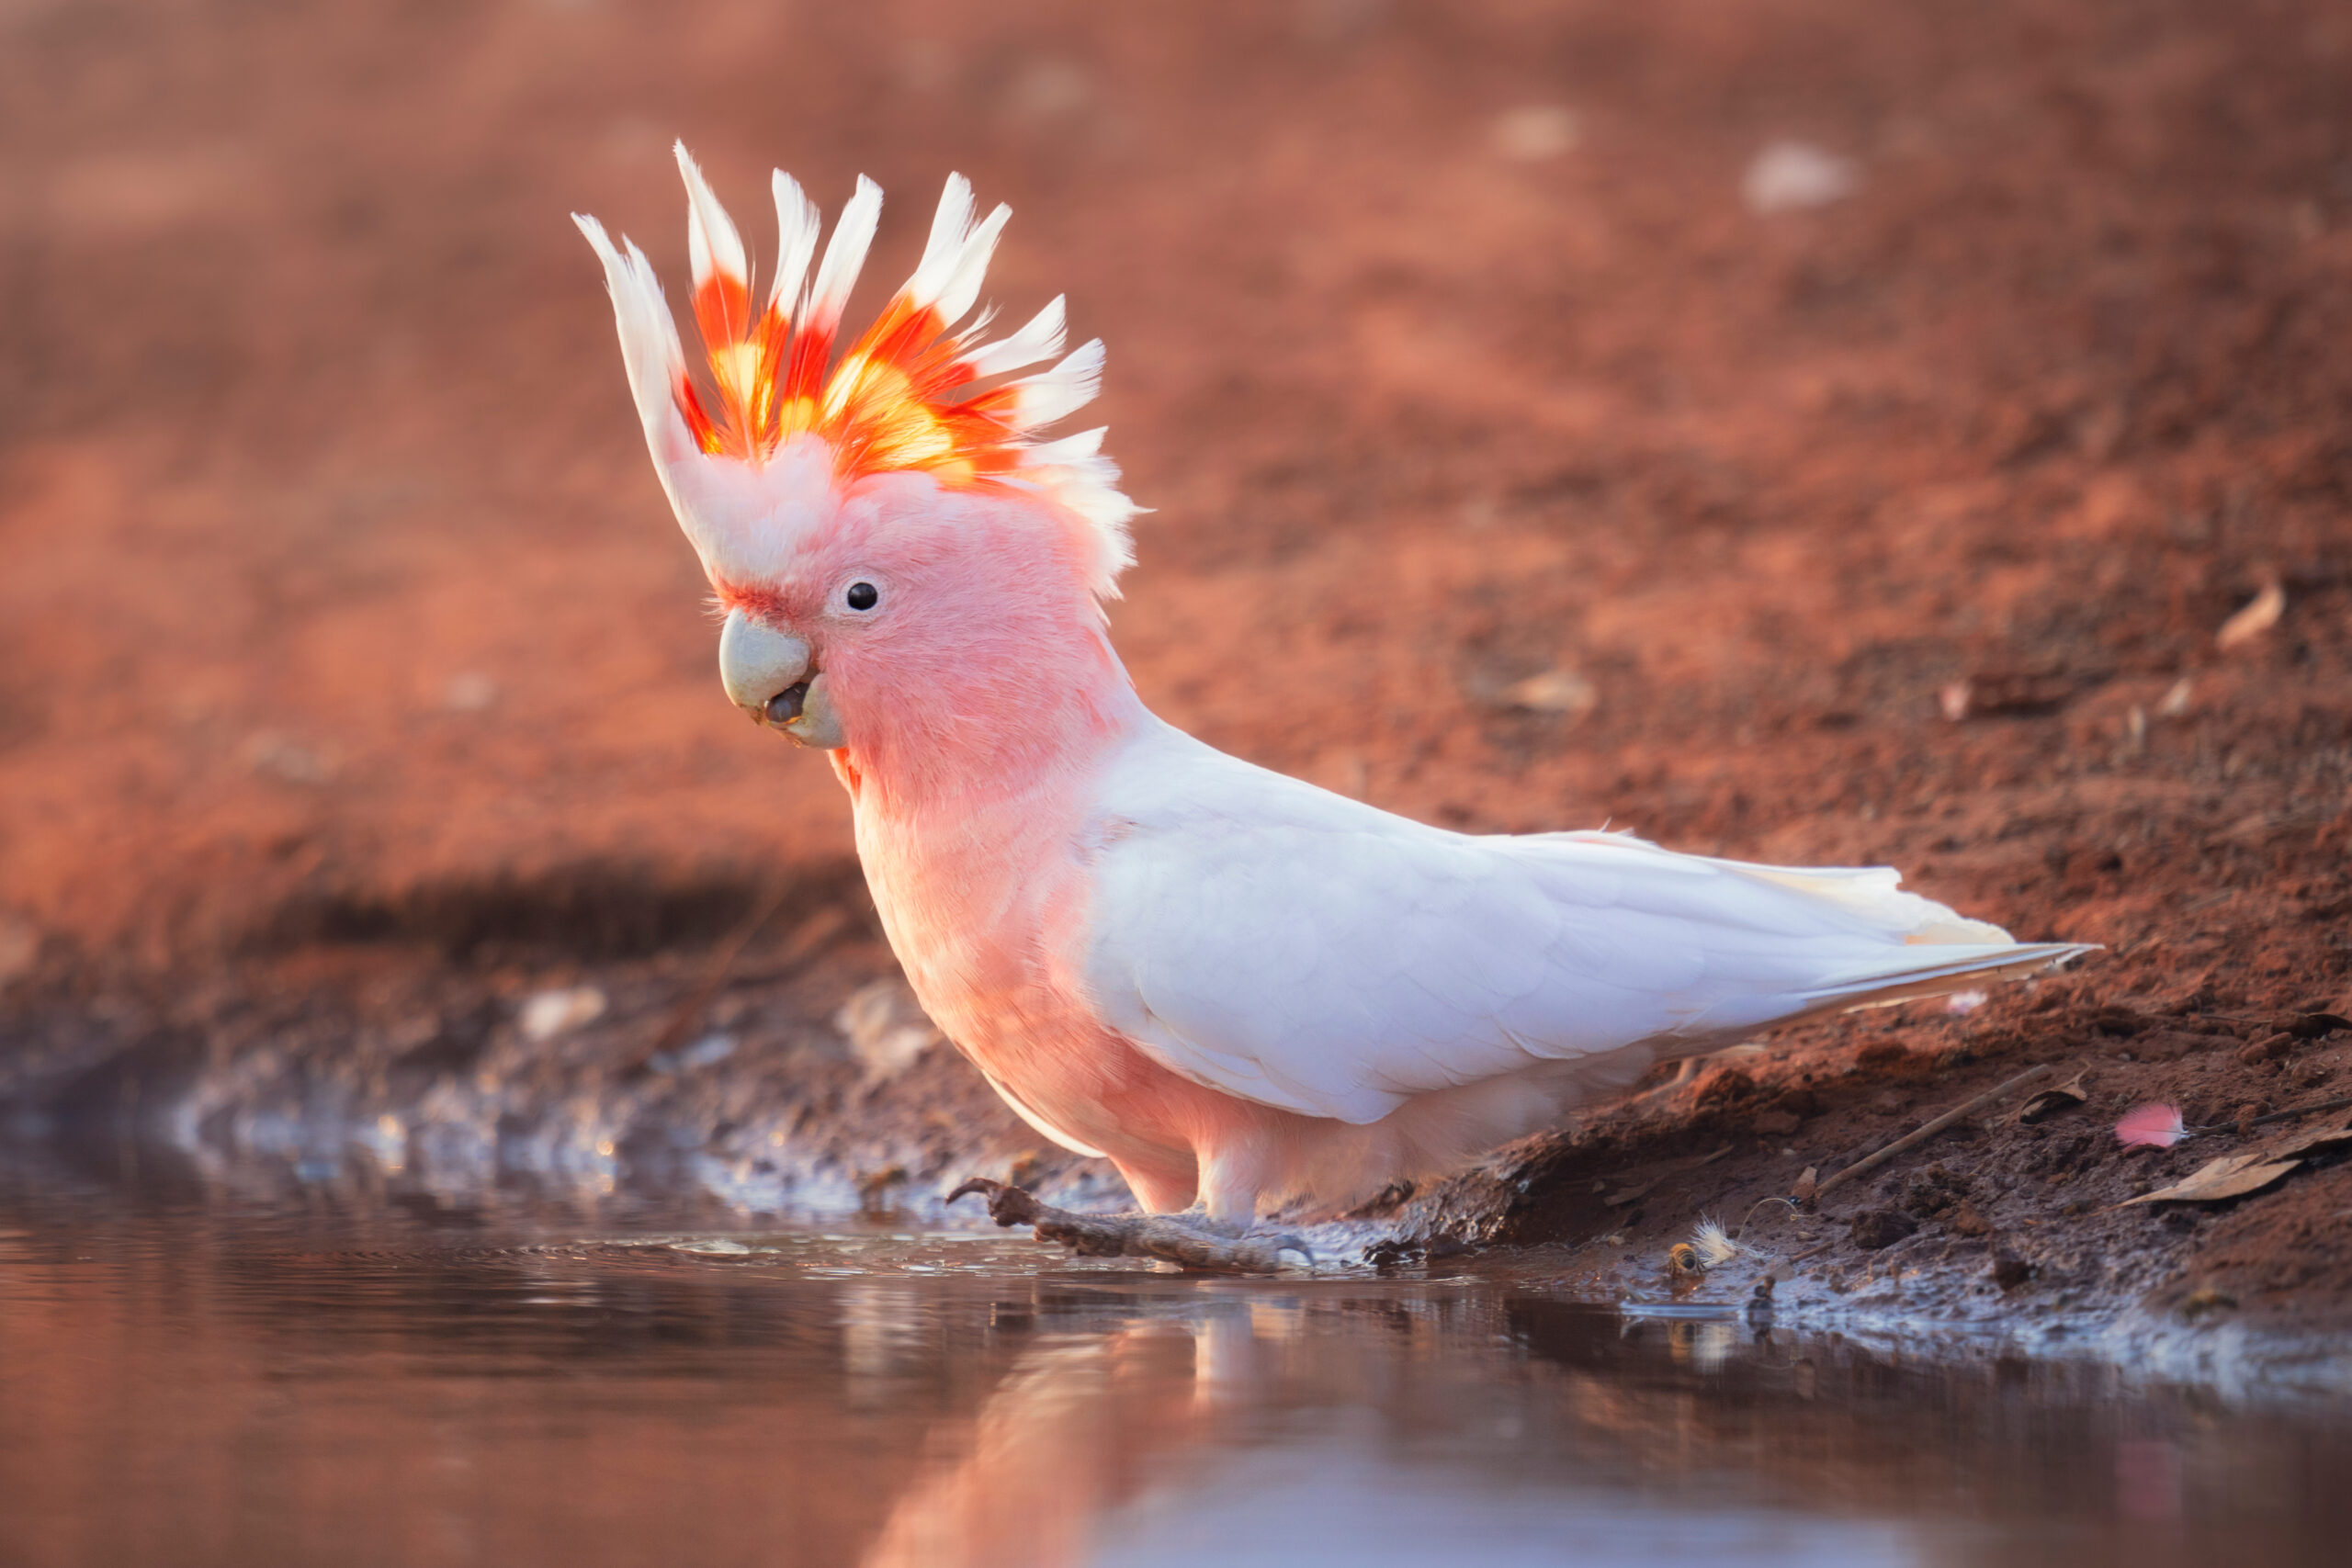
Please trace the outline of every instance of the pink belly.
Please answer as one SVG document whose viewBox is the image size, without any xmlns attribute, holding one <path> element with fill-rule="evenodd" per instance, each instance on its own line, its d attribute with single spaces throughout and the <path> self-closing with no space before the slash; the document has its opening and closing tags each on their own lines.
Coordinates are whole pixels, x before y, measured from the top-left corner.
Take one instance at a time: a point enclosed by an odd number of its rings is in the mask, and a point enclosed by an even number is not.
<svg viewBox="0 0 2352 1568">
<path fill-rule="evenodd" d="M 1116 1164 L 1147 1208 L 1181 1210 L 1192 1201 L 1202 1163 L 1242 1139 L 1268 1148 L 1283 1141 L 1277 1122 L 1310 1126 L 1309 1120 L 1235 1098 L 1172 1073 L 1095 1018 L 1077 969 L 1085 948 L 1086 882 L 1069 851 L 1075 825 L 1035 809 L 993 814 L 948 833 L 872 811 L 860 799 L 859 850 L 890 943 L 925 1010 L 1027 1121 L 1059 1142 L 1102 1152 Z"/>
<path fill-rule="evenodd" d="M 1252 1122 L 1262 1109 L 1170 1073 L 1123 1037 L 1035 987 L 991 1005 L 978 998 L 926 998 L 917 989 L 934 1019 L 1024 1118 L 1067 1145 L 1099 1151 L 1114 1162 L 1146 1207 L 1160 1211 L 1182 1209 L 1192 1201 L 1197 1173 L 1197 1151 L 1215 1147 L 1237 1122 Z"/>
</svg>

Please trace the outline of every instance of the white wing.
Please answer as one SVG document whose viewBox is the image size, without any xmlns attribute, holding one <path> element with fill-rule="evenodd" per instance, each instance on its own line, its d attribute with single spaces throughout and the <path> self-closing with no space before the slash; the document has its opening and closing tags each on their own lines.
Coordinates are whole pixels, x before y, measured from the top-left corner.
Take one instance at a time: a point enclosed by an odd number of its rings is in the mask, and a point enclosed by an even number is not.
<svg viewBox="0 0 2352 1568">
<path fill-rule="evenodd" d="M 1164 725 L 1135 741 L 1106 776 L 1086 847 L 1092 877 L 1085 978 L 1105 1020 L 1172 1070 L 1227 1092 L 1311 1115 L 1374 1122 L 1417 1094 L 1650 1042 L 1691 1052 L 1802 1013 L 1955 989 L 1964 975 L 2030 971 L 2084 949 L 2062 944 L 2016 944 L 2001 931 L 1898 889 L 1893 870 L 1779 869 L 1674 854 L 1621 834 L 1471 837 L 1421 825 L 1232 759 Z"/>
</svg>

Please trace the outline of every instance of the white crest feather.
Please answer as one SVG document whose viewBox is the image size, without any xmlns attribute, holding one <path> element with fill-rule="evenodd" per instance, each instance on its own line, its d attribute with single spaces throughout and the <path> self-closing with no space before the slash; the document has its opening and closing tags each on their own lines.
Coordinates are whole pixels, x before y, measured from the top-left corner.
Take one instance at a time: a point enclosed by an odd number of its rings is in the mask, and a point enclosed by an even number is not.
<svg viewBox="0 0 2352 1568">
<path fill-rule="evenodd" d="M 692 278 L 697 290 L 706 285 L 716 272 L 744 287 L 748 276 L 748 259 L 740 233 L 707 184 L 682 141 L 674 144 L 674 154 L 689 197 L 688 239 Z M 749 328 L 749 321 L 729 321 L 729 326 L 738 336 Z"/>
<path fill-rule="evenodd" d="M 1051 368 L 1012 383 L 1019 394 L 1014 423 L 1024 432 L 1058 422 L 1097 397 L 1105 356 L 1104 344 L 1097 338 L 1082 345 Z"/>
<path fill-rule="evenodd" d="M 1101 450 L 1107 428 L 1098 427 L 1026 447 L 1015 483 L 1036 488 L 1092 525 L 1101 550 L 1093 572 L 1097 592 L 1105 597 L 1117 597 L 1116 579 L 1134 560 L 1128 524 L 1142 511 L 1118 488 L 1121 472 L 1116 463 Z"/>
<path fill-rule="evenodd" d="M 986 377 L 1022 368 L 1056 356 L 1063 351 L 1066 331 L 1066 309 L 1064 297 L 1057 296 L 1023 327 L 996 343 L 978 345 L 967 351 L 961 357 L 977 377 Z"/>
<path fill-rule="evenodd" d="M 658 468 L 668 488 L 670 465 L 695 453 L 695 442 L 677 406 L 674 389 L 684 376 L 684 361 L 675 324 L 650 264 L 635 243 L 624 240 L 626 253 L 616 247 L 599 220 L 575 212 L 573 220 L 603 262 L 629 385 Z"/>
<path fill-rule="evenodd" d="M 961 254 L 964 241 L 969 230 L 973 197 L 969 182 L 958 173 L 950 173 L 937 208 L 922 257 L 902 292 L 916 305 L 930 304 L 938 299 Z"/>
<path fill-rule="evenodd" d="M 1011 208 L 1001 204 L 975 227 L 970 220 L 973 204 L 970 184 L 961 174 L 952 174 L 946 182 L 921 263 L 902 292 L 911 305 L 935 308 L 943 321 L 952 326 L 971 310 L 999 237 L 1011 216 Z"/>
<path fill-rule="evenodd" d="M 863 418 L 848 397 L 875 345 L 854 350 L 827 371 L 822 358 L 789 355 L 788 396 L 749 386 L 750 374 L 781 375 L 777 360 L 754 354 L 755 321 L 705 322 L 713 366 L 730 401 L 722 423 L 706 421 L 694 397 L 675 321 L 644 253 L 625 239 L 617 247 L 595 219 L 574 215 L 604 265 L 629 381 L 659 474 L 682 525 L 716 580 L 750 583 L 783 569 L 798 531 L 821 525 L 844 482 L 862 474 L 935 466 L 921 453 L 900 463 L 870 459 L 889 446 L 866 433 L 848 441 L 825 420 Z M 977 394 L 953 389 L 1043 364 L 1064 353 L 1066 302 L 1057 296 L 1007 338 L 982 342 L 995 311 L 985 307 L 958 331 L 955 324 L 972 312 L 1010 210 L 1001 204 L 976 224 L 970 183 L 949 176 L 921 261 L 897 303 L 931 311 L 961 374 L 922 394 L 939 415 L 966 395 L 986 399 L 998 433 L 971 438 L 999 456 L 976 482 L 1002 484 L 1045 496 L 1091 525 L 1090 577 L 1098 594 L 1116 595 L 1115 577 L 1133 559 L 1126 524 L 1140 510 L 1119 490 L 1119 468 L 1102 452 L 1101 428 L 1040 442 L 1035 433 L 1070 415 L 1098 395 L 1104 349 L 1095 339 L 1044 367 Z M 766 303 L 818 341 L 833 340 L 877 229 L 883 192 L 863 175 L 818 260 L 823 216 L 794 179 L 776 170 L 771 181 L 779 232 L 777 265 Z M 675 152 L 689 199 L 688 245 L 698 295 L 715 276 L 731 279 L 725 314 L 748 313 L 750 269 L 740 233 L 682 143 Z M 869 466 L 841 470 L 843 450 Z"/>
<path fill-rule="evenodd" d="M 1009 206 L 1001 204 L 967 236 L 954 269 L 935 305 L 944 321 L 953 324 L 972 309 L 998 241 L 1012 214 Z"/>
<path fill-rule="evenodd" d="M 780 170 L 772 171 L 772 192 L 778 222 L 780 239 L 777 269 L 769 296 L 769 303 L 788 317 L 797 313 L 800 295 L 823 223 L 820 212 L 795 179 Z"/>
<path fill-rule="evenodd" d="M 860 175 L 853 197 L 845 206 L 820 265 L 806 316 L 806 323 L 814 330 L 829 331 L 837 326 L 877 229 L 882 202 L 882 189 L 866 176 Z"/>
</svg>

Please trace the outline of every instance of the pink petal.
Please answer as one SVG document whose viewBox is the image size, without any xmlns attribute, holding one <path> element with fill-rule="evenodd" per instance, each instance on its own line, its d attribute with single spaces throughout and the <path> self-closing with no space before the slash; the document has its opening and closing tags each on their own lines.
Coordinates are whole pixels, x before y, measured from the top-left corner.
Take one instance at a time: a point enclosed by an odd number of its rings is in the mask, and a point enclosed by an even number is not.
<svg viewBox="0 0 2352 1568">
<path fill-rule="evenodd" d="M 2126 1146 L 2168 1147 L 2189 1135 L 2178 1107 L 2161 1103 L 2152 1103 L 2132 1109 L 2119 1120 L 2115 1130 L 2120 1142 Z"/>
</svg>

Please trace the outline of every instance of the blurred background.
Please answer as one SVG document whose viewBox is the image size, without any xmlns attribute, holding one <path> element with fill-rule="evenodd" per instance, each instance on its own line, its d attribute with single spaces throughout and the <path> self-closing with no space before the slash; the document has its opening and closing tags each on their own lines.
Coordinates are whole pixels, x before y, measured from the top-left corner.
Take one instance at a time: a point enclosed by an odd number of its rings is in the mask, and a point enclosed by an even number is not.
<svg viewBox="0 0 2352 1568">
<path fill-rule="evenodd" d="M 566 215 L 590 211 L 646 244 L 677 297 L 686 261 L 671 141 L 682 136 L 767 252 L 766 171 L 788 168 L 831 212 L 864 171 L 890 196 L 856 314 L 906 275 L 949 169 L 1017 213 L 986 292 L 1017 320 L 1057 291 L 1112 354 L 1101 415 L 1146 516 L 1115 632 L 1150 703 L 1212 741 L 1397 810 L 1480 829 L 1626 824 L 1683 848 L 1808 859 L 1899 857 L 1928 889 L 2036 934 L 2115 939 L 2265 846 L 2267 812 L 2299 824 L 2293 878 L 2315 876 L 2347 775 L 2346 542 L 2352 539 L 2352 13 L 2331 5 L 1993 0 L 1963 7 L 1809 0 L 946 6 L 529 0 L 486 4 L 8 0 L 0 33 L 0 981 L 146 976 L 341 944 L 405 944 L 433 963 L 513 940 L 588 957 L 709 940 L 755 905 L 779 869 L 828 898 L 855 888 L 844 801 L 821 764 L 744 724 L 718 694 L 704 585 L 664 507 L 631 415 L 596 265 Z"/>
<path fill-rule="evenodd" d="M 2114 1150 L 2098 1119 L 2160 1097 L 2207 1126 L 2342 1091 L 2352 961 L 2352 8 L 2336 0 L 0 0 L 0 1561 L 363 1562 L 1069 1562 L 1152 1480 L 1187 1476 L 1262 1550 L 1337 1517 L 1365 1559 L 1510 1533 L 1668 1561 L 1591 1496 L 1532 1513 L 1538 1485 L 1613 1487 L 1706 1561 L 2338 1560 L 2346 1439 L 2227 1421 L 2240 1328 L 2352 1318 L 2352 1165 L 2318 1157 L 2263 1197 L 2199 1216 L 2110 1206 L 2210 1155 Z M 1126 1201 L 1109 1167 L 1045 1149 L 929 1027 L 879 939 L 831 770 L 743 721 L 719 691 L 707 588 L 654 481 L 579 210 L 639 240 L 678 299 L 687 278 L 680 138 L 769 257 L 768 170 L 788 169 L 831 214 L 864 172 L 889 194 L 854 318 L 910 271 L 949 170 L 1015 210 L 984 296 L 1017 322 L 1058 292 L 1110 356 L 1098 418 L 1144 507 L 1113 632 L 1152 706 L 1212 743 L 1393 810 L 1473 831 L 1626 827 L 1680 850 L 1802 863 L 1894 863 L 1917 889 L 2032 938 L 2107 942 L 2093 964 L 1983 1003 L 1823 1021 L 1623 1114 L 1604 1107 L 1507 1169 L 1400 1193 L 1358 1232 L 1453 1239 L 1563 1244 L 1476 1289 L 1383 1277 L 1194 1292 L 1194 1281 L 1083 1275 L 938 1201 L 961 1177 L 998 1173 L 1074 1207 Z M 1697 1217 L 1755 1214 L 1807 1167 L 1838 1170 L 2027 1062 L 2095 1073 L 2098 1104 L 2041 1129 L 1963 1127 L 1917 1157 L 1978 1204 L 1907 1209 L 1900 1253 L 1836 1213 L 1781 1303 L 1914 1326 L 1931 1309 L 2133 1356 L 2157 1341 L 2058 1335 L 2127 1307 L 2217 1388 L 2112 1418 L 2109 1368 L 2070 1384 L 1988 1352 L 1947 1383 L 1869 1338 L 1798 1353 L 1729 1319 L 1656 1333 L 1541 1299 L 1656 1294 Z M 1815 1533 L 1762 1558 L 1685 1528 L 1755 1501 L 1838 1521 L 1920 1516 L 1916 1554 Z M 896 1235 L 779 1246 L 754 1226 L 864 1212 Z M 1841 1202 L 1916 1205 L 1898 1166 Z M 2344 1383 L 2341 1335 L 2309 1362 Z"/>
</svg>

